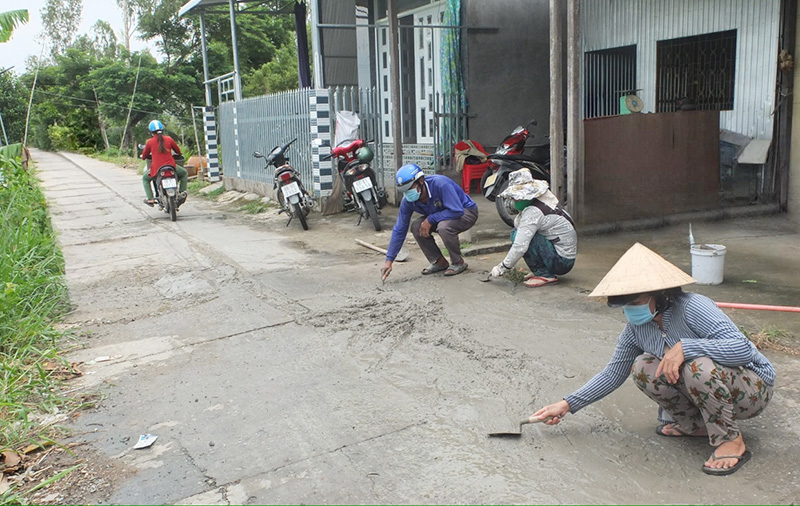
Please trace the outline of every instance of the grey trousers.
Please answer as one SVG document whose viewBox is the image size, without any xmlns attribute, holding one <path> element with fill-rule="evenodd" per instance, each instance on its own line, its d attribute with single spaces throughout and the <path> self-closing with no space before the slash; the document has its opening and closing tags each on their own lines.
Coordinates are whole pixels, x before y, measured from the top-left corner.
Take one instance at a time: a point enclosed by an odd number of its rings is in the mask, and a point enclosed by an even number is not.
<svg viewBox="0 0 800 506">
<path fill-rule="evenodd" d="M 475 208 L 465 209 L 463 215 L 458 219 L 441 221 L 431 228 L 431 233 L 435 232 L 439 234 L 445 247 L 448 251 L 452 265 L 458 263 L 462 260 L 460 244 L 458 234 L 471 228 L 477 220 L 478 216 L 478 210 L 476 206 Z M 443 255 L 432 234 L 427 237 L 420 236 L 420 225 L 428 217 L 422 216 L 415 220 L 410 227 L 412 233 L 428 261 L 432 263 L 436 262 Z"/>
</svg>

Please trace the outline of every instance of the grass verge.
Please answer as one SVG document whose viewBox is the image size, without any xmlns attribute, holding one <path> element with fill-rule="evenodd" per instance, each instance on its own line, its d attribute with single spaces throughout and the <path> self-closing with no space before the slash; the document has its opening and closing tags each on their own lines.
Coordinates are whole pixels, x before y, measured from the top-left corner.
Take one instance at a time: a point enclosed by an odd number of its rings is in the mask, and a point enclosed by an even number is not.
<svg viewBox="0 0 800 506">
<path fill-rule="evenodd" d="M 750 332 L 742 330 L 745 335 L 754 343 L 759 350 L 767 350 L 780 351 L 795 356 L 800 355 L 800 349 L 785 343 L 793 337 L 786 331 L 774 327 L 770 327 L 757 332 Z"/>
<path fill-rule="evenodd" d="M 60 385 L 62 379 L 69 376 L 70 365 L 59 354 L 59 343 L 64 334 L 53 326 L 69 308 L 69 299 L 64 279 L 64 262 L 51 225 L 46 203 L 35 176 L 23 169 L 17 157 L 5 156 L 0 149 L 0 169 L 4 178 L 0 189 L 0 313 L 0 450 L 20 451 L 27 445 L 43 445 L 62 433 L 57 421 L 79 404 L 80 400 L 62 395 Z M 0 496 L 0 504 L 20 501 L 14 484 Z"/>
</svg>

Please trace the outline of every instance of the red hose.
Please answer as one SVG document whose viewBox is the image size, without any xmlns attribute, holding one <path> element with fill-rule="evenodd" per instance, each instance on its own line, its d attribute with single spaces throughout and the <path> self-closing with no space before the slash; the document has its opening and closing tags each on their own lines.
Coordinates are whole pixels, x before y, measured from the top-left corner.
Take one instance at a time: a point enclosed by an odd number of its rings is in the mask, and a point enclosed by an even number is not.
<svg viewBox="0 0 800 506">
<path fill-rule="evenodd" d="M 742 309 L 762 310 L 794 312 L 800 313 L 800 307 L 786 306 L 751 304 L 739 303 L 717 302 L 717 306 L 721 308 Z"/>
</svg>

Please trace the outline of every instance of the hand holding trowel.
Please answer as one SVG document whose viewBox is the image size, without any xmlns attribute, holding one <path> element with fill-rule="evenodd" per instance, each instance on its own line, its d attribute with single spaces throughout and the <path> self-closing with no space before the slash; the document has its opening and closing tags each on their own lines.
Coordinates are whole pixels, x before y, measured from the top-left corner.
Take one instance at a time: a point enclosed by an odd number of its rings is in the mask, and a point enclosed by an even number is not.
<svg viewBox="0 0 800 506">
<path fill-rule="evenodd" d="M 542 422 L 546 422 L 554 417 L 537 418 L 539 417 L 532 415 L 530 417 L 519 422 L 519 430 L 511 432 L 497 432 L 489 433 L 487 437 L 514 438 L 521 437 L 522 433 L 522 429 L 524 425 L 528 424 L 532 424 Z"/>
<path fill-rule="evenodd" d="M 385 255 L 387 254 L 387 250 L 366 242 L 359 239 L 355 239 L 356 243 L 369 249 L 376 251 Z M 391 263 L 393 262 L 387 260 L 386 265 L 381 270 L 382 282 L 385 282 L 391 271 Z M 394 261 L 403 262 L 407 260 L 409 255 L 405 248 L 401 248 Z"/>
</svg>

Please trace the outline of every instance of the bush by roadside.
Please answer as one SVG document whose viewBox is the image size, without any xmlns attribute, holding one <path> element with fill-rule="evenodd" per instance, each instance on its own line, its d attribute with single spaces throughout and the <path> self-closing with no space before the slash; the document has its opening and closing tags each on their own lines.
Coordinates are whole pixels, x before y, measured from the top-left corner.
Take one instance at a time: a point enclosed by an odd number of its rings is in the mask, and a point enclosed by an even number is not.
<svg viewBox="0 0 800 506">
<path fill-rule="evenodd" d="M 20 158 L 3 147 L 0 151 L 0 259 L 0 370 L 0 448 L 3 452 L 3 471 L 8 471 L 8 459 L 20 458 L 24 467 L 24 448 L 29 445 L 42 446 L 49 444 L 59 435 L 58 420 L 79 402 L 60 393 L 59 382 L 72 374 L 71 366 L 59 356 L 60 339 L 64 334 L 53 327 L 57 321 L 69 308 L 69 298 L 63 277 L 64 261 L 52 228 L 45 199 L 34 176 L 22 167 Z M 0 494 L 0 503 L 18 502 L 22 500 L 15 490 L 13 479 L 5 480 L 5 474 L 0 474 L 9 489 Z"/>
</svg>

